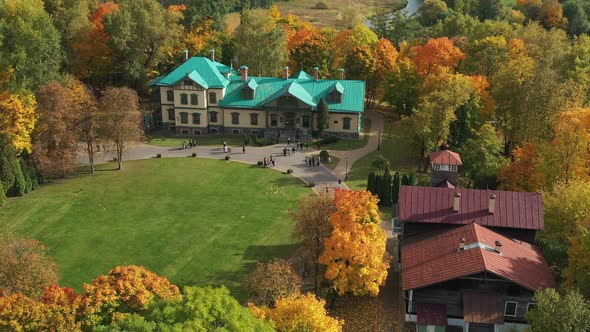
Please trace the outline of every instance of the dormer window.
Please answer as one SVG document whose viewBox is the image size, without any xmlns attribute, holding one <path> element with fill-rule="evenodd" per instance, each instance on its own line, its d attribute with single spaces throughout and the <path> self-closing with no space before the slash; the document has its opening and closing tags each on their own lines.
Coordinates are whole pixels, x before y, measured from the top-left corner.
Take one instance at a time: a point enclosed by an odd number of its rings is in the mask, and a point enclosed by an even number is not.
<svg viewBox="0 0 590 332">
<path fill-rule="evenodd" d="M 328 102 L 331 103 L 341 103 L 342 101 L 342 93 L 339 92 L 339 91 L 333 90 L 335 91 L 330 92 L 328 96 Z"/>
<path fill-rule="evenodd" d="M 249 100 L 253 100 L 254 98 L 254 91 L 248 87 L 244 87 L 242 90 L 242 99 Z"/>
<path fill-rule="evenodd" d="M 190 86 L 194 83 L 189 79 L 185 79 L 183 83 L 184 83 L 185 86 Z"/>
</svg>

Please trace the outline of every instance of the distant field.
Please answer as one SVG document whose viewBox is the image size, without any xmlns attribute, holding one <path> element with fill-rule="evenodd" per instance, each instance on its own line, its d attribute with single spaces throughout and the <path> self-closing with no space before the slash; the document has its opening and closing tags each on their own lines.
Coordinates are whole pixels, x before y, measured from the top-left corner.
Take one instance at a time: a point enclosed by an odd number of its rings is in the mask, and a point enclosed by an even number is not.
<svg viewBox="0 0 590 332">
<path fill-rule="evenodd" d="M 350 0 L 291 0 L 285 1 L 275 2 L 283 15 L 291 14 L 299 16 L 303 21 L 310 22 L 317 27 L 330 27 L 341 28 L 349 23 L 345 19 L 347 9 L 355 14 L 365 17 L 370 16 L 376 8 L 390 8 L 401 0 L 360 0 L 356 1 Z M 232 13 L 226 16 L 226 23 L 230 32 L 234 30 L 239 23 L 239 13 Z M 327 5 L 327 9 L 319 9 L 315 8 L 319 1 Z"/>
<path fill-rule="evenodd" d="M 181 158 L 165 158 L 125 162 L 123 171 L 111 171 L 113 164 L 99 165 L 100 170 L 94 175 L 82 175 L 48 184 L 23 197 L 10 199 L 5 207 L 0 208 L 0 228 L 34 237 L 43 242 L 57 261 L 62 285 L 80 290 L 83 283 L 89 283 L 97 276 L 118 265 L 136 264 L 143 265 L 179 285 L 227 285 L 240 300 L 245 299 L 241 284 L 245 276 L 253 270 L 257 261 L 265 261 L 275 256 L 286 257 L 293 253 L 295 245 L 291 235 L 293 224 L 287 211 L 294 207 L 299 197 L 309 192 L 298 179 L 278 172 L 238 163 L 207 159 Z"/>
</svg>

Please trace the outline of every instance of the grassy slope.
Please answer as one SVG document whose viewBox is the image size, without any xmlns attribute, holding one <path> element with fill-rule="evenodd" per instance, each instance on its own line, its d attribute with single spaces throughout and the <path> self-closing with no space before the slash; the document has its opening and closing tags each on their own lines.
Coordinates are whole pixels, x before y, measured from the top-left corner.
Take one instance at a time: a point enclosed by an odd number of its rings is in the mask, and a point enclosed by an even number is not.
<svg viewBox="0 0 590 332">
<path fill-rule="evenodd" d="M 240 286 L 244 276 L 253 269 L 257 260 L 264 261 L 272 257 L 289 255 L 293 249 L 291 234 L 292 224 L 286 212 L 306 190 L 298 179 L 270 170 L 217 160 L 179 158 L 125 162 L 123 172 L 104 170 L 93 176 L 83 175 L 49 184 L 21 198 L 10 199 L 6 207 L 0 209 L 0 227 L 34 237 L 46 244 L 60 266 L 61 284 L 80 290 L 83 282 L 88 282 L 116 265 L 129 264 L 143 265 L 179 285 L 226 284 L 242 300 L 244 295 Z"/>
<path fill-rule="evenodd" d="M 416 172 L 417 168 L 416 157 L 412 148 L 405 140 L 402 133 L 401 122 L 397 121 L 391 121 L 385 120 L 384 129 L 381 145 L 381 150 L 372 152 L 354 163 L 349 173 L 347 183 L 351 189 L 366 189 L 366 184 L 367 176 L 371 168 L 372 162 L 380 155 L 389 160 L 393 171 L 399 171 L 402 173 L 409 173 Z M 429 174 L 416 173 L 420 184 L 429 178 Z"/>
</svg>

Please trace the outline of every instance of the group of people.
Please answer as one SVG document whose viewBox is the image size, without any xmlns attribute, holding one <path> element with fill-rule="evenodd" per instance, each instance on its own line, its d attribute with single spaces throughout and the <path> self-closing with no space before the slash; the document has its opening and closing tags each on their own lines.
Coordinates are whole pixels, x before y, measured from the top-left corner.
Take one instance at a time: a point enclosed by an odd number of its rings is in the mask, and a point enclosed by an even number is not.
<svg viewBox="0 0 590 332">
<path fill-rule="evenodd" d="M 305 146 L 306 148 L 308 143 L 304 143 L 303 141 L 294 142 L 292 145 L 290 138 L 287 138 L 287 146 L 288 148 L 292 148 L 294 152 L 296 150 L 303 151 L 304 147 Z"/>
<path fill-rule="evenodd" d="M 265 157 L 264 156 L 263 162 L 263 166 L 266 167 L 276 167 L 276 159 L 274 159 L 272 155 L 269 158 Z"/>
<path fill-rule="evenodd" d="M 307 157 L 306 156 L 305 161 L 306 166 L 320 166 L 320 158 L 318 157 Z"/>
</svg>

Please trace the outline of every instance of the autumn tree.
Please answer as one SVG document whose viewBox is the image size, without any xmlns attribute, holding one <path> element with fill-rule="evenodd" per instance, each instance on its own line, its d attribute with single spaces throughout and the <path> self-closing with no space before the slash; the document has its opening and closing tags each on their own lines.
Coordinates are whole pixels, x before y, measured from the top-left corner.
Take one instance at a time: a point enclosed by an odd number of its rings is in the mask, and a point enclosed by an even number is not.
<svg viewBox="0 0 590 332">
<path fill-rule="evenodd" d="M 460 61 L 465 58 L 465 54 L 460 49 L 456 47 L 450 39 L 446 37 L 442 37 L 436 39 L 430 38 L 426 44 L 412 47 L 411 50 L 416 69 L 417 72 L 424 77 L 438 72 L 440 68 L 448 68 L 451 72 L 456 69 Z"/>
<path fill-rule="evenodd" d="M 83 325 L 89 327 L 110 323 L 118 315 L 143 311 L 158 300 L 180 300 L 181 296 L 178 287 L 170 283 L 165 277 L 161 277 L 141 266 L 119 266 L 111 270 L 108 274 L 99 276 L 90 284 L 84 284 L 80 302 Z"/>
<path fill-rule="evenodd" d="M 318 29 L 309 24 L 304 24 L 296 30 L 287 30 L 287 46 L 289 57 L 289 68 L 301 68 L 310 72 L 316 67 L 318 68 L 318 75 L 320 79 L 335 76 L 336 64 L 335 55 L 336 49 L 331 42 L 334 37 L 331 29 Z"/>
<path fill-rule="evenodd" d="M 532 143 L 528 143 L 513 150 L 512 155 L 513 162 L 501 168 L 498 175 L 498 180 L 500 183 L 500 188 L 503 190 L 518 191 L 536 191 L 543 187 L 545 179 L 539 169 L 540 157 L 538 146 Z"/>
<path fill-rule="evenodd" d="M 466 45 L 466 52 L 468 55 L 462 64 L 461 64 L 463 72 L 482 75 L 489 77 L 493 75 L 508 59 L 508 55 L 507 42 L 505 36 L 490 36 L 484 38 L 471 41 Z"/>
<path fill-rule="evenodd" d="M 45 10 L 43 0 L 14 0 L 10 1 L 4 1 L 0 7 L 0 34 L 2 41 L 0 45 L 0 58 L 14 69 L 13 79 L 8 82 L 7 86 L 12 90 L 17 91 L 23 89 L 31 91 L 36 91 L 38 87 L 52 80 L 60 78 L 59 71 L 62 60 L 62 53 L 60 42 L 60 36 L 53 24 L 52 20 Z"/>
<path fill-rule="evenodd" d="M 122 81 L 137 89 L 145 89 L 145 82 L 154 76 L 154 71 L 165 58 L 164 50 L 177 43 L 181 28 L 178 22 L 182 15 L 177 12 L 167 11 L 155 0 L 122 0 L 117 2 L 120 9 L 104 16 L 104 30 L 110 37 L 108 41 L 115 54 L 115 70 L 122 75 Z"/>
<path fill-rule="evenodd" d="M 34 96 L 26 93 L 12 93 L 8 91 L 0 91 L 0 133 L 7 135 L 11 143 L 18 153 L 24 150 L 31 151 L 31 135 L 36 123 L 36 116 L 35 112 L 36 102 Z"/>
<path fill-rule="evenodd" d="M 283 259 L 274 259 L 265 263 L 258 263 L 256 269 L 245 281 L 244 286 L 248 291 L 250 300 L 257 305 L 261 305 L 273 307 L 277 300 L 291 295 L 300 291 L 303 282 L 301 278 L 295 271 L 289 262 Z"/>
<path fill-rule="evenodd" d="M 280 332 L 311 331 L 334 332 L 339 332 L 343 330 L 344 321 L 329 316 L 325 306 L 325 301 L 317 298 L 311 292 L 306 294 L 294 294 L 288 297 L 278 300 L 274 308 L 264 307 L 248 306 L 256 317 L 263 318 L 273 323 L 274 327 Z"/>
<path fill-rule="evenodd" d="M 252 331 L 269 332 L 274 330 L 268 322 L 255 317 L 232 296 L 227 288 L 223 286 L 219 288 L 205 287 L 194 287 L 188 286 L 183 289 L 181 298 L 174 300 L 166 300 L 155 303 L 144 312 L 127 314 L 121 319 L 106 325 L 94 327 L 93 331 L 153 331 L 157 325 L 158 330 L 167 331 L 177 330 L 188 331 L 212 331 L 216 330 L 237 331 Z"/>
<path fill-rule="evenodd" d="M 383 100 L 387 102 L 393 106 L 397 112 L 403 115 L 409 116 L 417 105 L 420 95 L 420 89 L 423 83 L 423 79 L 417 72 L 412 62 L 406 59 L 399 62 L 397 68 L 387 76 L 387 82 L 383 85 L 387 88 L 384 93 Z"/>
<path fill-rule="evenodd" d="M 318 262 L 327 266 L 325 277 L 333 282 L 334 289 L 340 294 L 351 293 L 355 295 L 367 295 L 376 296 L 379 292 L 379 287 L 384 284 L 389 266 L 389 257 L 386 251 L 386 235 L 380 227 L 381 222 L 377 205 L 378 199 L 366 191 L 349 191 L 337 189 L 335 193 L 335 203 L 336 211 L 329 217 L 334 229 L 331 236 L 324 240 L 325 249 Z"/>
<path fill-rule="evenodd" d="M 385 83 L 390 74 L 394 72 L 397 68 L 398 52 L 395 46 L 388 40 L 384 38 L 380 38 L 376 45 L 375 43 L 373 54 L 376 60 L 376 66 L 373 79 L 374 79 L 375 90 L 373 99 L 382 100 L 387 88 Z"/>
<path fill-rule="evenodd" d="M 581 222 L 586 220 L 590 220 L 590 181 L 578 179 L 567 182 L 561 181 L 554 184 L 553 188 L 544 192 L 543 198 L 545 226 L 545 230 L 541 235 L 542 238 L 555 238 L 566 243 L 569 237 L 574 236 Z"/>
<path fill-rule="evenodd" d="M 569 238 L 568 261 L 568 265 L 564 272 L 565 280 L 567 286 L 579 288 L 581 293 L 587 298 L 590 297 L 590 276 L 587 271 L 590 271 L 590 257 L 589 253 L 590 245 L 590 218 L 585 221 L 578 222 L 577 228 L 574 234 Z"/>
<path fill-rule="evenodd" d="M 84 32 L 72 46 L 72 51 L 74 54 L 72 61 L 72 70 L 76 76 L 89 82 L 94 86 L 98 85 L 98 79 L 107 77 L 113 70 L 113 63 L 115 54 L 109 43 L 110 37 L 105 31 L 103 21 L 104 17 L 119 9 L 119 6 L 113 2 L 103 2 L 92 12 L 89 18 L 91 25 L 90 29 Z"/>
<path fill-rule="evenodd" d="M 140 127 L 141 115 L 138 104 L 138 97 L 136 92 L 129 88 L 108 88 L 100 99 L 99 104 L 99 110 L 100 131 L 101 135 L 104 139 L 113 143 L 116 149 L 117 156 L 118 169 L 122 170 L 122 162 L 123 154 L 128 143 L 139 140 L 141 133 Z"/>
<path fill-rule="evenodd" d="M 313 273 L 314 288 L 316 295 L 319 295 L 320 278 L 320 267 L 319 258 L 324 250 L 324 245 L 323 241 L 331 235 L 332 231 L 332 224 L 329 222 L 330 216 L 335 211 L 334 200 L 331 195 L 323 192 L 317 195 L 312 195 L 302 198 L 299 202 L 297 210 L 291 212 L 291 216 L 296 222 L 293 235 L 297 239 L 302 240 L 302 246 L 306 256 L 313 267 Z"/>
<path fill-rule="evenodd" d="M 590 317 L 590 305 L 576 289 L 568 289 L 563 292 L 559 292 L 554 289 L 550 288 L 535 292 L 536 308 L 527 312 L 526 317 L 530 324 L 533 331 L 562 331 L 567 332 L 586 331 L 590 329 L 590 322 L 587 317 Z"/>
<path fill-rule="evenodd" d="M 540 10 L 539 17 L 544 25 L 547 29 L 556 28 L 563 28 L 567 27 L 567 19 L 564 18 L 562 5 L 556 0 L 548 0 L 543 3 Z"/>
<path fill-rule="evenodd" d="M 278 74 L 286 63 L 288 56 L 286 46 L 286 34 L 284 29 L 274 21 L 267 11 L 259 9 L 245 11 L 241 16 L 241 22 L 235 33 L 235 37 L 238 47 L 238 54 L 240 58 L 240 63 L 247 66 L 252 69 L 252 72 L 259 76 L 274 76 Z"/>
<path fill-rule="evenodd" d="M 79 83 L 74 85 L 73 92 L 77 98 L 76 102 L 79 106 L 78 110 L 77 123 L 79 141 L 85 144 L 87 154 L 91 173 L 95 172 L 94 158 L 95 154 L 95 145 L 99 137 L 99 126 L 100 128 L 98 106 L 95 98 L 91 91 Z"/>
<path fill-rule="evenodd" d="M 221 61 L 223 54 L 222 46 L 226 43 L 226 39 L 229 37 L 221 31 L 215 28 L 213 20 L 207 19 L 202 22 L 195 24 L 189 28 L 185 29 L 178 45 L 177 50 L 188 50 L 190 55 L 199 56 L 210 56 L 210 51 L 214 49 L 215 53 L 216 61 Z"/>
<path fill-rule="evenodd" d="M 546 177 L 550 184 L 559 179 L 567 182 L 576 177 L 588 178 L 590 175 L 590 109 L 582 109 L 580 110 L 562 112 L 556 120 L 554 127 L 554 138 L 547 148 L 546 165 Z"/>
<path fill-rule="evenodd" d="M 49 177 L 62 177 L 71 173 L 74 168 L 74 162 L 77 155 L 78 141 L 77 129 L 78 117 L 83 108 L 88 106 L 84 97 L 85 90 L 81 83 L 73 79 L 67 79 L 65 83 L 52 82 L 41 87 L 37 94 L 38 106 L 37 110 L 38 122 L 33 135 L 33 155 L 42 174 Z"/>
<path fill-rule="evenodd" d="M 56 265 L 53 259 L 46 253 L 47 248 L 41 243 L 35 239 L 25 238 L 5 233 L 0 235 L 0 289 L 6 290 L 10 293 L 22 293 L 28 296 L 35 298 L 39 297 L 42 293 L 44 287 L 57 283 Z"/>
<path fill-rule="evenodd" d="M 456 111 L 468 101 L 473 90 L 469 78 L 460 74 L 452 74 L 444 69 L 437 75 L 430 75 L 425 79 L 424 84 L 419 102 L 411 117 L 405 119 L 412 131 L 412 139 L 418 151 L 419 171 L 423 166 L 425 171 L 428 164 L 427 154 L 435 149 L 439 146 L 446 142 L 450 134 L 450 126 L 452 122 L 456 120 Z"/>
<path fill-rule="evenodd" d="M 484 124 L 475 135 L 467 141 L 461 150 L 461 156 L 463 163 L 463 170 L 470 180 L 468 187 L 470 187 L 471 181 L 475 181 L 476 185 L 481 181 L 487 178 L 494 178 L 497 176 L 499 169 L 507 163 L 507 159 L 502 156 L 502 143 L 493 126 L 489 124 Z"/>
<path fill-rule="evenodd" d="M 442 0 L 425 0 L 420 7 L 419 10 L 420 15 L 418 19 L 422 25 L 426 26 L 430 26 L 435 24 L 439 20 L 443 19 L 447 15 L 449 10 L 446 3 Z"/>
</svg>

